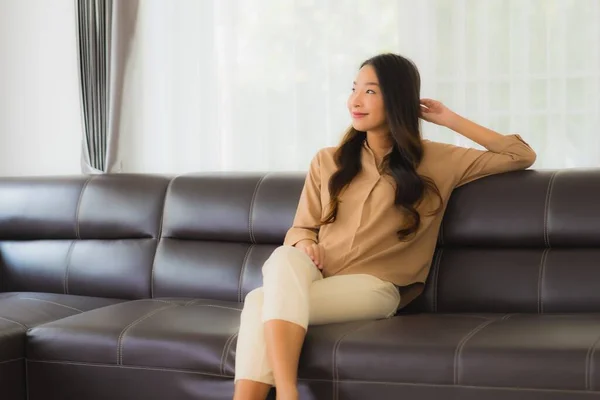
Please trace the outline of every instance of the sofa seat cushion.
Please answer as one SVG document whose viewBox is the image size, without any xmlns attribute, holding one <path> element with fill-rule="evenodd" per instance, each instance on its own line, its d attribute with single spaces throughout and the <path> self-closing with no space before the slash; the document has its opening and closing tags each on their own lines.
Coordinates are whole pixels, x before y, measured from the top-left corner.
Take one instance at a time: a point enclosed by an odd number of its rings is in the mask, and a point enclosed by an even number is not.
<svg viewBox="0 0 600 400">
<path fill-rule="evenodd" d="M 35 326 L 85 312 L 97 308 L 121 302 L 121 300 L 89 297 L 59 294 L 18 292 L 0 293 L 0 362 L 24 357 L 25 334 L 28 329 Z"/>
<path fill-rule="evenodd" d="M 122 300 L 87 297 L 60 294 L 17 292 L 0 293 L 0 378 L 1 398 L 8 400 L 17 400 L 25 399 L 25 351 L 26 333 L 28 329 L 49 322 L 79 314 L 89 310 L 121 302 Z"/>
<path fill-rule="evenodd" d="M 309 327 L 300 362 L 299 377 L 301 381 L 330 381 L 341 383 L 337 390 L 343 391 L 343 382 L 375 382 L 397 384 L 513 388 L 553 390 L 600 390 L 600 356 L 594 356 L 600 343 L 600 314 L 549 315 L 521 314 L 418 314 L 397 316 L 391 319 Z M 28 362 L 42 362 L 134 367 L 162 370 L 190 371 L 216 377 L 232 377 L 234 373 L 236 338 L 242 304 L 222 301 L 177 299 L 148 299 L 117 304 L 42 325 L 30 330 L 27 346 Z"/>
<path fill-rule="evenodd" d="M 28 333 L 28 361 L 74 362 L 122 366 L 131 366 L 193 371 L 212 375 L 229 376 L 233 375 L 235 340 L 239 326 L 239 320 L 242 307 L 241 303 L 211 300 L 187 299 L 148 299 L 132 301 L 107 307 L 34 328 Z"/>
<path fill-rule="evenodd" d="M 88 366 L 106 366 L 177 372 L 188 371 L 214 377 L 233 378 L 235 368 L 235 355 L 242 303 L 213 300 L 193 299 L 165 299 L 138 300 L 107 307 L 37 327 L 29 331 L 27 347 L 28 362 Z M 300 378 L 314 377 L 320 380 L 332 380 L 331 354 L 337 343 L 346 335 L 363 325 L 358 323 L 334 324 L 309 329 L 309 336 L 301 359 Z"/>
<path fill-rule="evenodd" d="M 600 314 L 541 315 L 531 314 L 497 315 L 445 314 L 401 315 L 392 319 L 365 323 L 339 340 L 332 356 L 335 380 L 348 382 L 359 381 L 437 385 L 583 391 L 600 390 L 600 351 L 596 351 L 600 344 Z M 315 328 L 312 333 L 316 338 L 321 334 Z"/>
</svg>

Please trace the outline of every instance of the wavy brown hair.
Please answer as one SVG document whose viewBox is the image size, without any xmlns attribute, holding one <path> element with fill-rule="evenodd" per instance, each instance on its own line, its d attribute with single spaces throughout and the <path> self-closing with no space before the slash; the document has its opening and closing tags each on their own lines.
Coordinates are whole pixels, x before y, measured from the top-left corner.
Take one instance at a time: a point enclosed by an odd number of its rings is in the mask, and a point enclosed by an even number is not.
<svg viewBox="0 0 600 400">
<path fill-rule="evenodd" d="M 392 151 L 383 159 L 388 172 L 394 179 L 396 188 L 395 204 L 404 211 L 407 217 L 405 222 L 397 231 L 398 238 L 404 241 L 410 239 L 420 226 L 421 216 L 417 208 L 428 190 L 439 198 L 439 208 L 432 211 L 432 215 L 438 213 L 443 207 L 443 200 L 434 181 L 427 177 L 417 174 L 416 170 L 423 158 L 423 147 L 420 128 L 420 75 L 416 66 L 412 61 L 399 55 L 386 53 L 370 58 L 361 64 L 361 68 L 366 65 L 371 65 L 375 70 L 383 97 L 387 124 L 394 142 Z M 366 139 L 366 132 L 361 132 L 350 126 L 334 155 L 338 170 L 331 176 L 328 186 L 330 197 L 329 212 L 320 223 L 324 224 L 333 223 L 336 219 L 341 193 L 361 171 L 361 153 L 363 144 Z"/>
</svg>

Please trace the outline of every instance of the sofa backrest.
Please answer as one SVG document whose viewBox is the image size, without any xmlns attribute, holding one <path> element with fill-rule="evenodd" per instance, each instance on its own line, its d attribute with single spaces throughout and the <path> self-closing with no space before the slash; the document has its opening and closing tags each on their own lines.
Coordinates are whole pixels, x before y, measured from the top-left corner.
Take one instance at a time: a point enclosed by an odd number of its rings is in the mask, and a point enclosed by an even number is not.
<svg viewBox="0 0 600 400">
<path fill-rule="evenodd" d="M 524 171 L 493 176 L 478 180 L 455 190 L 448 206 L 440 232 L 437 249 L 425 293 L 406 311 L 534 313 L 600 312 L 600 169 L 566 169 L 558 171 Z"/>
<path fill-rule="evenodd" d="M 162 225 L 162 233 L 154 264 L 152 280 L 152 296 L 157 297 L 200 297 L 241 302 L 249 291 L 262 285 L 261 267 L 274 249 L 280 245 L 288 228 L 292 223 L 303 182 L 303 174 L 230 174 L 220 173 L 177 177 L 171 182 L 165 204 Z"/>
<path fill-rule="evenodd" d="M 304 173 L 238 174 L 229 172 L 172 177 L 145 175 L 119 175 L 61 178 L 0 178 L 0 291 L 37 291 L 132 299 L 152 297 L 193 297 L 241 302 L 249 291 L 262 284 L 261 266 L 282 240 L 293 219 L 304 178 Z M 547 312 L 600 311 L 600 170 L 525 171 L 488 177 L 454 190 L 445 216 L 425 293 L 407 308 L 406 312 Z"/>
<path fill-rule="evenodd" d="M 164 177 L 107 175 L 90 177 L 24 178 L 4 178 L 0 180 L 0 291 L 32 291 L 130 299 L 150 297 L 150 275 L 155 252 L 166 190 L 170 180 Z"/>
<path fill-rule="evenodd" d="M 117 175 L 59 178 L 0 178 L 0 291 L 33 291 L 131 299 L 158 297 L 195 297 L 234 301 L 242 301 L 247 293 L 262 284 L 261 266 L 280 243 L 292 222 L 304 179 L 303 174 L 217 174 L 171 177 L 145 175 Z"/>
</svg>

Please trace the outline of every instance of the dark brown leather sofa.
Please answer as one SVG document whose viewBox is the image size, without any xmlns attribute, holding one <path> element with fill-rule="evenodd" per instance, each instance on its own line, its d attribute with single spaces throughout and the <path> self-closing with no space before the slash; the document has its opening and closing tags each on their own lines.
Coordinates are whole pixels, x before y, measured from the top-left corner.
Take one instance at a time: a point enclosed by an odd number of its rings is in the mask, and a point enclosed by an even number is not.
<svg viewBox="0 0 600 400">
<path fill-rule="evenodd" d="M 260 266 L 283 239 L 295 211 L 304 176 L 299 174 L 216 174 L 170 177 L 142 175 L 0 179 L 0 399 L 5 400 L 230 399 L 232 395 L 236 338 L 243 299 L 250 290 L 261 285 Z M 524 399 L 600 399 L 600 170 L 565 170 L 557 171 L 523 171 L 485 178 L 455 190 L 446 215 L 425 293 L 392 319 L 311 327 L 302 354 L 299 376 L 302 399 Z"/>
</svg>

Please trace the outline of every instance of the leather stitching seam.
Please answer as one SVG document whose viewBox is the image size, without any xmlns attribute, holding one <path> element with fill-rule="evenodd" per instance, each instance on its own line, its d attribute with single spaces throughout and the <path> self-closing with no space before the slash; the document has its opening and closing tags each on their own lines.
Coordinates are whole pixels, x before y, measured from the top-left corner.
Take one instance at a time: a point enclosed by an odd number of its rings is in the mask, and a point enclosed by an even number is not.
<svg viewBox="0 0 600 400">
<path fill-rule="evenodd" d="M 460 381 L 461 359 L 461 354 L 467 341 L 471 339 L 473 336 L 492 323 L 496 320 L 490 320 L 480 324 L 463 337 L 459 343 L 455 351 L 454 368 L 454 385 L 458 385 Z"/>
<path fill-rule="evenodd" d="M 224 346 L 221 359 L 220 370 L 221 374 L 225 375 L 225 365 L 226 359 L 230 349 L 231 345 L 237 336 L 238 334 L 237 332 L 229 336 Z"/>
<path fill-rule="evenodd" d="M 131 323 L 123 329 L 118 338 L 117 345 L 117 365 L 123 365 L 123 342 L 128 331 L 136 325 L 141 322 L 166 309 L 171 308 L 179 306 L 175 304 L 171 304 L 154 310 L 147 313 L 143 315 Z"/>
<path fill-rule="evenodd" d="M 596 347 L 600 341 L 600 335 L 594 342 L 588 350 L 586 357 L 586 390 L 592 391 L 594 382 L 593 381 L 594 366 L 593 361 Z"/>
<path fill-rule="evenodd" d="M 162 208 L 161 217 L 159 222 L 159 226 L 156 241 L 157 239 L 156 246 L 153 256 L 151 266 L 150 289 L 150 297 L 154 299 L 154 286 L 155 264 L 156 258 L 158 251 L 158 247 L 161 241 L 162 237 L 163 226 L 164 218 L 166 210 L 167 197 L 170 189 L 173 183 L 177 178 L 179 176 L 176 176 L 170 180 L 165 191 Z"/>
<path fill-rule="evenodd" d="M 76 311 L 80 313 L 82 313 L 85 311 L 76 308 L 55 302 L 42 299 L 33 298 L 25 297 L 19 297 L 19 299 L 24 300 L 29 300 L 38 301 L 55 305 L 70 309 Z"/>
<path fill-rule="evenodd" d="M 543 314 L 543 284 L 545 275 L 545 271 L 547 255 L 550 249 L 548 248 L 544 250 L 541 258 L 538 279 L 538 313 Z"/>
<path fill-rule="evenodd" d="M 551 248 L 549 237 L 548 226 L 548 218 L 550 206 L 550 201 L 553 187 L 556 176 L 559 171 L 555 171 L 551 176 L 548 185 L 545 202 L 544 213 L 544 240 L 546 247 Z"/>
<path fill-rule="evenodd" d="M 29 327 L 24 324 L 23 324 L 19 322 L 8 318 L 2 317 L 0 315 L 0 319 L 3 320 L 16 324 L 20 326 L 26 330 L 30 329 L 29 328 Z"/>
<path fill-rule="evenodd" d="M 332 360 L 333 372 L 332 376 L 333 390 L 333 400 L 339 400 L 339 390 L 338 386 L 339 378 L 339 374 L 337 366 L 337 352 L 344 338 L 350 334 L 356 332 L 361 329 L 365 327 L 374 323 L 374 321 L 369 321 L 342 334 L 336 341 L 333 348 L 332 355 Z"/>
<path fill-rule="evenodd" d="M 251 243 L 255 244 L 256 240 L 254 236 L 252 220 L 253 220 L 253 216 L 255 200 L 260 186 L 264 179 L 266 178 L 267 174 L 266 174 L 259 179 L 255 187 L 252 197 L 250 205 L 249 214 L 249 231 Z"/>
<path fill-rule="evenodd" d="M 239 280 L 238 285 L 238 302 L 243 302 L 242 293 L 243 278 L 249 256 L 254 248 L 255 244 L 251 244 L 248 248 L 244 257 L 241 268 Z"/>
</svg>

